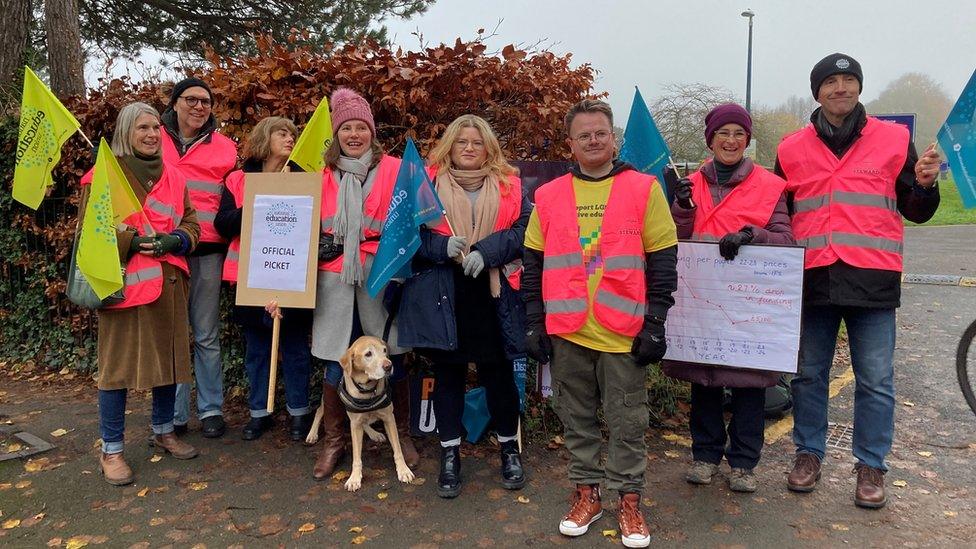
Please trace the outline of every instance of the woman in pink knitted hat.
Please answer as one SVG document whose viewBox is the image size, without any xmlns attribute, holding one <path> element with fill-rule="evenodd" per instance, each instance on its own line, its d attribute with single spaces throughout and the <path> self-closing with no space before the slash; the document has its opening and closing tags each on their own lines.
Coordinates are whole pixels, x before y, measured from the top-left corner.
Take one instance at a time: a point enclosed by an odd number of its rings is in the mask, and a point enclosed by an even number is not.
<svg viewBox="0 0 976 549">
<path fill-rule="evenodd" d="M 362 334 L 386 339 L 393 364 L 394 407 L 399 437 L 406 463 L 412 469 L 420 460 L 409 434 L 409 383 L 403 361 L 404 349 L 398 347 L 396 322 L 389 323 L 382 293 L 374 299 L 369 296 L 363 284 L 368 276 L 386 217 L 400 163 L 399 159 L 385 154 L 376 136 L 376 129 L 369 103 L 360 95 L 348 88 L 338 88 L 330 98 L 331 115 L 335 136 L 325 153 L 326 168 L 324 169 L 317 295 L 313 321 L 312 355 L 325 362 L 323 437 L 322 449 L 313 470 L 315 480 L 328 479 L 345 452 L 347 416 L 336 389 L 343 374 L 338 361 L 351 342 Z"/>
</svg>

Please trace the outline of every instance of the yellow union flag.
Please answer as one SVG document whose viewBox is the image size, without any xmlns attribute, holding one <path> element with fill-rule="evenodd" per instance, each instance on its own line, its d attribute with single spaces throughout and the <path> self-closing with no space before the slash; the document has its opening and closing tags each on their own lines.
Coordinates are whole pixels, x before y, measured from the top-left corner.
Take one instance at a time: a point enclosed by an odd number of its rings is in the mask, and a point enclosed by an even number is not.
<svg viewBox="0 0 976 549">
<path fill-rule="evenodd" d="M 33 209 L 37 209 L 43 198 L 47 188 L 53 181 L 51 171 L 60 160 L 62 144 L 81 126 L 75 118 L 29 67 L 25 67 L 25 72 L 15 169 L 12 195 L 14 199 Z"/>
<path fill-rule="evenodd" d="M 141 209 L 118 163 L 106 141 L 102 138 L 99 148 L 79 240 L 76 259 L 78 267 L 98 297 L 103 299 L 122 288 L 123 284 L 116 232 L 117 223 Z"/>
<path fill-rule="evenodd" d="M 296 143 L 288 160 L 294 162 L 307 172 L 319 172 L 325 167 L 324 153 L 333 140 L 333 133 L 330 110 L 327 98 L 323 97 L 313 115 L 303 130 Z"/>
</svg>

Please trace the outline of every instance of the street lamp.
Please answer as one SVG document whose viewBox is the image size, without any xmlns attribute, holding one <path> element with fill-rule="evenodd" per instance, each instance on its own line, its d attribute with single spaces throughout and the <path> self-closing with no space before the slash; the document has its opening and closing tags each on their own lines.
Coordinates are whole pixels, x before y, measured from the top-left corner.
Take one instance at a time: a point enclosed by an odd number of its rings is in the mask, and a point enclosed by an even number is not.
<svg viewBox="0 0 976 549">
<path fill-rule="evenodd" d="M 745 106 L 747 111 L 751 113 L 751 85 L 752 63 L 753 24 L 753 18 L 755 14 L 751 9 L 741 12 L 741 16 L 748 18 L 748 45 L 747 68 L 746 104 Z"/>
</svg>

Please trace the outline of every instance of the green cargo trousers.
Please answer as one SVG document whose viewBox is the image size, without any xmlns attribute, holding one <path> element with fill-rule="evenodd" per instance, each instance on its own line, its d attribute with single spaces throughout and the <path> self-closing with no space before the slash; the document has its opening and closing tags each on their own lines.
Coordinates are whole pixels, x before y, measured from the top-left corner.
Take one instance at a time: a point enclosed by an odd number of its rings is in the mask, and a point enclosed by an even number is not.
<svg viewBox="0 0 976 549">
<path fill-rule="evenodd" d="M 645 485 L 646 447 L 644 436 L 649 417 L 646 385 L 646 369 L 637 365 L 630 353 L 608 353 L 587 348 L 558 337 L 552 337 L 553 349 L 550 366 L 553 387 L 554 407 L 564 426 L 565 445 L 571 455 L 569 470 L 570 480 L 578 484 L 597 484 L 606 479 L 605 489 L 624 492 L 642 492 Z M 608 451 L 605 465 L 601 463 L 602 432 L 597 413 L 601 403 L 609 432 Z"/>
</svg>

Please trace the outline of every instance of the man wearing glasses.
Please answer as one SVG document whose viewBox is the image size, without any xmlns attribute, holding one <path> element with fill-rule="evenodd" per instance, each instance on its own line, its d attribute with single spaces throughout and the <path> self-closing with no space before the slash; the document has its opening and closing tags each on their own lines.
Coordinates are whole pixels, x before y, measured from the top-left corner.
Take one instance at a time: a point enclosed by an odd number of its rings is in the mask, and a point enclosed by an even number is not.
<svg viewBox="0 0 976 549">
<path fill-rule="evenodd" d="M 220 344 L 219 301 L 221 274 L 227 243 L 215 230 L 213 222 L 220 203 L 224 176 L 236 166 L 237 152 L 234 142 L 216 132 L 216 120 L 212 114 L 213 96 L 208 84 L 197 78 L 186 78 L 174 86 L 168 107 L 161 118 L 166 131 L 162 132 L 163 160 L 177 167 L 186 177 L 190 199 L 197 213 L 201 231 L 199 242 L 189 258 L 190 278 L 189 315 L 193 336 L 193 366 L 197 390 L 197 405 L 203 437 L 214 438 L 224 435 L 225 425 L 222 417 L 223 381 Z M 175 422 L 176 432 L 185 432 L 189 416 L 189 384 L 179 384 L 177 388 Z"/>
<path fill-rule="evenodd" d="M 646 547 L 651 539 L 640 508 L 646 464 L 645 430 L 648 423 L 646 367 L 664 357 L 666 346 L 664 324 L 676 285 L 677 233 L 660 183 L 615 158 L 617 150 L 612 129 L 612 110 L 604 101 L 584 100 L 573 107 L 565 117 L 569 146 L 577 162 L 571 173 L 540 187 L 535 194 L 536 204 L 526 231 L 522 288 L 527 318 L 526 350 L 539 363 L 550 362 L 555 408 L 564 425 L 566 446 L 571 455 L 569 477 L 576 485 L 572 507 L 559 523 L 561 534 L 579 537 L 602 515 L 600 482 L 620 495 L 618 518 L 622 543 L 628 547 Z M 607 463 L 601 464 L 602 431 L 597 415 L 601 402 L 610 436 Z"/>
</svg>

